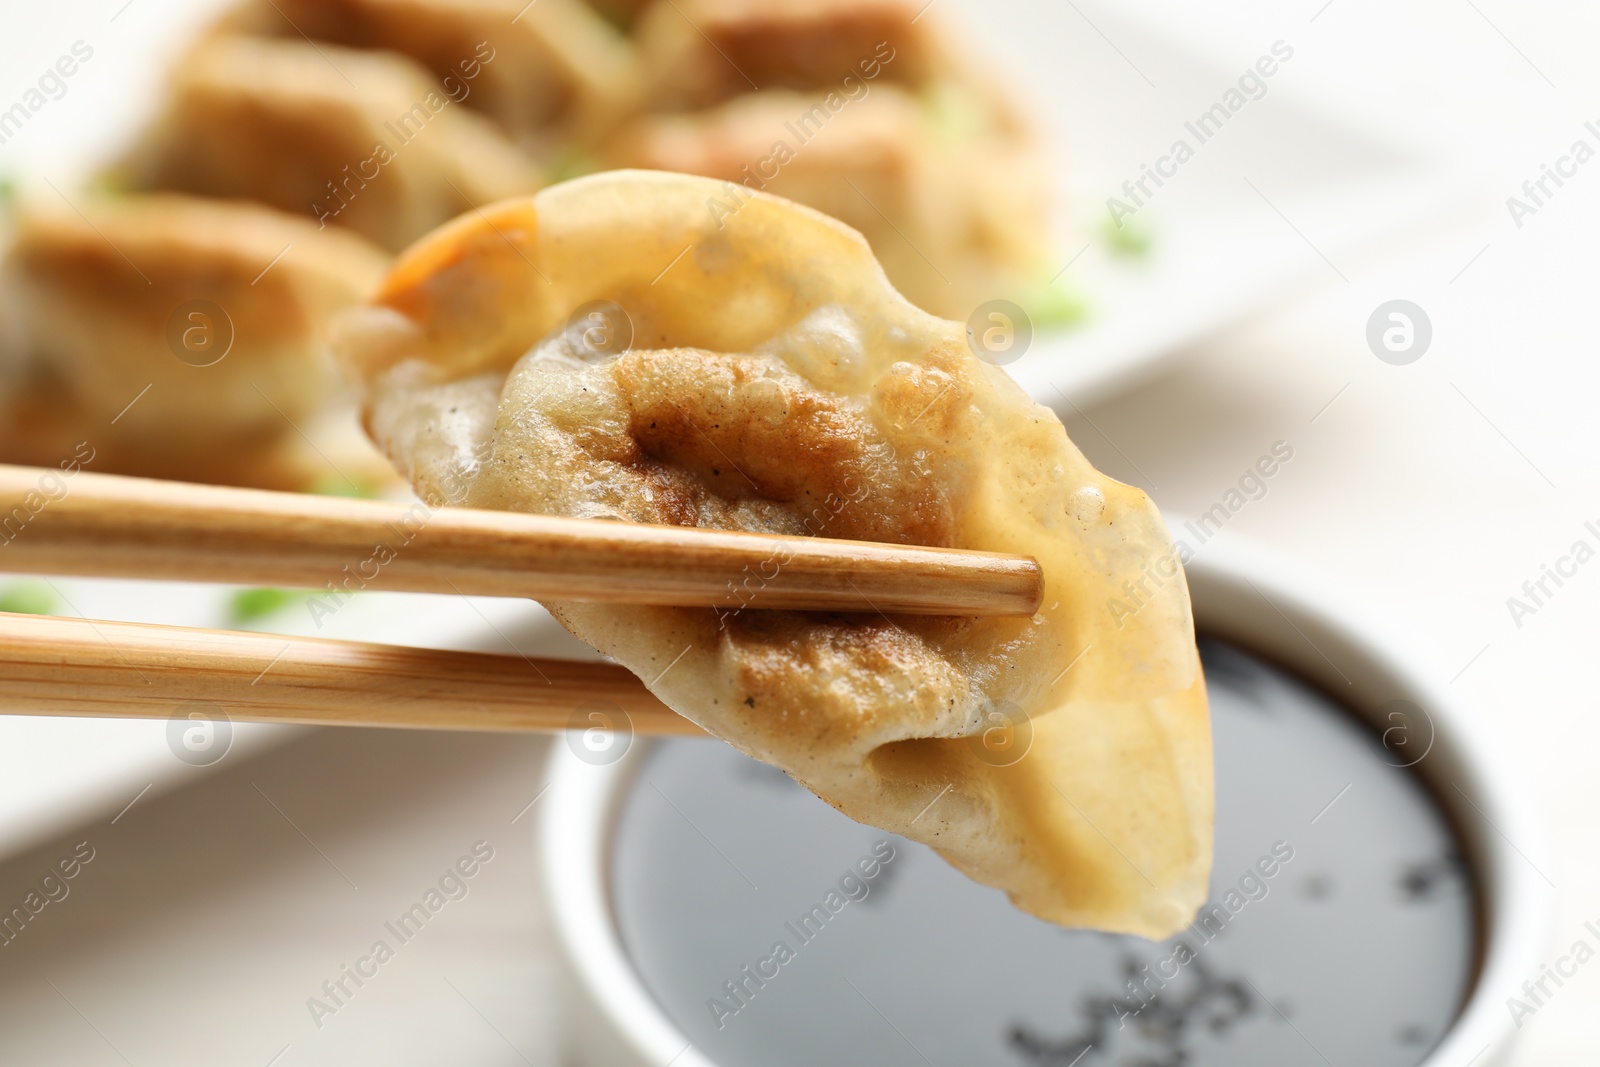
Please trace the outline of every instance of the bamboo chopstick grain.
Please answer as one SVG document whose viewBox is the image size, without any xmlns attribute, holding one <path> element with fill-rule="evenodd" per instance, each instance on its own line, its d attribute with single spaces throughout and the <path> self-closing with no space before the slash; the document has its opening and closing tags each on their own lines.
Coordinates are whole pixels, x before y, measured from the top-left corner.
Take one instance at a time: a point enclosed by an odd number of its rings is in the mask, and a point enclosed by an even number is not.
<svg viewBox="0 0 1600 1067">
<path fill-rule="evenodd" d="M 891 544 L 763 535 L 325 497 L 169 482 L 78 472 L 58 498 L 39 495 L 40 469 L 0 465 L 0 571 L 271 585 L 345 592 L 361 588 L 639 604 L 960 615 L 1032 615 L 1042 600 L 1043 581 L 1036 561 L 1022 557 Z"/>
<path fill-rule="evenodd" d="M 574 713 L 597 702 L 616 706 L 637 734 L 699 734 L 700 729 L 662 704 L 628 671 L 613 665 L 410 648 L 319 639 L 0 613 L 0 713 L 169 719 L 188 703 L 215 704 L 236 721 L 494 731 L 550 731 L 572 729 Z"/>
</svg>

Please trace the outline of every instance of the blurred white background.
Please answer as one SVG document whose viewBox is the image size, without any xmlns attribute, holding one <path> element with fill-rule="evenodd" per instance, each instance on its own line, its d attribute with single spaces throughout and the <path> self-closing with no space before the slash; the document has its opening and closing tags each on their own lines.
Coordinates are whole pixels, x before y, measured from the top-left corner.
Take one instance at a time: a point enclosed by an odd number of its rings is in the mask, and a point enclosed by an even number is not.
<svg viewBox="0 0 1600 1067">
<path fill-rule="evenodd" d="M 1595 434 L 1598 385 L 1593 317 L 1600 173 L 1583 170 L 1518 229 L 1504 203 L 1580 138 L 1600 147 L 1583 123 L 1600 117 L 1600 83 L 1587 53 L 1600 35 L 1600 13 L 1592 5 L 1446 0 L 1409 5 L 1321 0 L 1307 4 L 1134 3 L 1140 13 L 1242 65 L 1266 39 L 1291 38 L 1298 51 L 1287 81 L 1351 123 L 1415 146 L 1479 190 L 1457 230 L 1339 266 L 1348 283 L 1330 271 L 1276 312 L 1195 347 L 1170 374 L 1068 423 L 1075 439 L 1112 472 L 1148 488 L 1167 509 L 1191 513 L 1207 508 L 1273 440 L 1289 440 L 1298 453 L 1265 500 L 1247 507 L 1230 526 L 1336 576 L 1382 612 L 1429 636 L 1534 796 L 1549 827 L 1550 867 L 1562 906 L 1551 944 L 1568 947 L 1600 913 L 1600 873 L 1593 829 L 1600 793 L 1593 767 L 1598 741 L 1593 653 L 1600 639 L 1600 573 L 1581 572 L 1536 614 L 1515 624 L 1506 601 L 1585 534 L 1584 523 L 1600 518 L 1600 442 Z M 1545 1010 L 1525 1022 L 1519 1064 L 1588 1064 L 1600 1042 L 1600 975 L 1580 973 Z M 1375 359 L 1364 340 L 1365 323 L 1377 305 L 1397 297 L 1420 304 L 1434 323 L 1433 347 L 1415 364 L 1391 367 Z M 1142 82 L 1132 74 L 1116 93 L 1140 93 Z M 1334 236 L 1307 230 L 1313 243 Z"/>
</svg>

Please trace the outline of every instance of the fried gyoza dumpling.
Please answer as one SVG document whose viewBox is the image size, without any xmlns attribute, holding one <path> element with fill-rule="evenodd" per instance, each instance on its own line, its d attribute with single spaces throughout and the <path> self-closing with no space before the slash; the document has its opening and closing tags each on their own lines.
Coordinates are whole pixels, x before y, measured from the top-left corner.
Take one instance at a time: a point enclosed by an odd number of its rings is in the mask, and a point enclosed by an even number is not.
<svg viewBox="0 0 1600 1067">
<path fill-rule="evenodd" d="M 891 0 L 663 0 L 643 18 L 639 34 L 647 74 L 638 116 L 607 141 L 605 159 L 612 166 L 674 170 L 714 177 L 800 201 L 837 217 L 864 233 L 897 287 L 921 307 L 964 321 L 982 302 L 1002 296 L 1036 306 L 1049 240 L 1048 177 L 1035 133 L 1000 92 L 969 63 L 918 1 Z"/>
<path fill-rule="evenodd" d="M 1209 724 L 1186 587 L 1160 517 L 1143 493 L 1098 474 L 1070 442 L 1057 418 L 970 351 L 962 326 L 922 313 L 894 291 L 860 235 L 813 210 L 760 194 L 718 224 L 707 213 L 717 182 L 654 172 L 619 172 L 577 180 L 457 221 L 405 253 L 370 307 L 349 311 L 334 325 L 335 351 L 365 384 L 367 428 L 427 501 L 442 504 L 459 485 L 469 507 L 1001 551 L 1036 556 L 1046 577 L 1045 608 L 1030 619 L 981 619 L 550 604 L 568 629 L 637 673 L 664 702 L 746 753 L 780 767 L 849 816 L 929 844 L 973 878 L 1005 890 L 1019 907 L 1056 922 L 1164 937 L 1183 926 L 1206 895 L 1212 812 Z M 1020 759 L 985 745 L 1009 721 L 1032 742 Z M 1139 611 L 1120 610 L 1130 579 L 1146 590 Z"/>
<path fill-rule="evenodd" d="M 227 18 L 223 25 L 245 31 L 299 38 L 301 34 L 351 47 L 391 50 L 413 58 L 429 69 L 448 91 L 464 86 L 463 103 L 492 117 L 520 139 L 555 126 L 578 138 L 615 109 L 616 101 L 630 90 L 633 77 L 632 53 L 615 30 L 580 0 L 368 0 L 253 0 Z"/>
<path fill-rule="evenodd" d="M 980 303 L 1001 295 L 1018 297 L 1026 270 L 1042 258 L 1043 171 L 1031 149 L 999 140 L 980 151 L 985 165 L 976 168 L 965 156 L 973 147 L 948 143 L 930 120 L 926 104 L 901 87 L 885 83 L 833 112 L 825 97 L 782 91 L 751 93 L 705 111 L 651 117 L 631 123 L 609 144 L 608 159 L 618 166 L 681 171 L 720 179 L 740 187 L 719 196 L 728 207 L 736 207 L 747 189 L 757 189 L 804 203 L 844 221 L 867 238 L 896 287 L 921 307 L 965 320 Z"/>
<path fill-rule="evenodd" d="M 648 107 L 663 110 L 689 110 L 707 107 L 748 92 L 775 89 L 809 90 L 836 86 L 847 74 L 909 85 L 925 85 L 940 77 L 959 73 L 958 62 L 934 28 L 938 15 L 918 17 L 925 5 L 909 0 L 657 0 L 641 18 L 636 33 L 647 67 Z"/>
<path fill-rule="evenodd" d="M 400 249 L 437 225 L 479 204 L 534 190 L 540 184 L 536 168 L 492 123 L 460 105 L 419 65 L 392 53 L 369 53 L 303 41 L 218 35 L 201 39 L 176 73 L 166 113 L 121 170 L 131 188 L 172 190 L 210 196 L 256 200 L 331 225 L 347 227 L 391 249 Z"/>
<path fill-rule="evenodd" d="M 317 417 L 338 393 L 338 383 L 316 338 L 331 314 L 371 294 L 389 262 L 387 255 L 358 236 L 250 204 L 161 195 L 79 200 L 83 215 L 65 204 L 34 205 L 20 212 L 16 241 L 0 273 L 0 319 L 5 325 L 0 453 L 7 462 L 53 465 L 86 440 L 95 451 L 95 471 L 298 489 L 330 471 L 325 462 L 311 465 L 300 451 L 329 445 L 305 445 L 299 430 L 316 433 Z"/>
</svg>

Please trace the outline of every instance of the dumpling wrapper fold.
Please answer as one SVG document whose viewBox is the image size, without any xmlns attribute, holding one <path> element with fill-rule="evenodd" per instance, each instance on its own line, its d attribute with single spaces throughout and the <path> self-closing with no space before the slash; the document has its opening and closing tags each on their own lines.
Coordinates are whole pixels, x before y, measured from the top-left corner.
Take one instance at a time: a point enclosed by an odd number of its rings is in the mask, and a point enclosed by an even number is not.
<svg viewBox="0 0 1600 1067">
<path fill-rule="evenodd" d="M 795 203 L 755 194 L 731 217 L 708 209 L 723 187 L 693 176 L 623 171 L 577 180 L 461 218 L 405 252 L 371 304 L 337 322 L 334 350 L 365 387 L 367 429 L 429 504 L 958 547 L 1033 555 L 1046 575 L 1045 607 L 1033 618 L 978 619 L 760 611 L 760 574 L 742 583 L 750 611 L 549 603 L 568 630 L 636 673 L 668 705 L 747 754 L 780 767 L 848 816 L 930 845 L 969 877 L 1004 890 L 1018 907 L 1058 924 L 1163 937 L 1185 926 L 1206 895 L 1212 840 L 1212 769 L 1208 713 L 1186 585 L 1161 517 L 1143 493 L 1094 471 L 1054 415 L 969 349 L 963 326 L 927 315 L 898 295 L 856 231 Z M 625 312 L 590 316 L 593 301 L 611 301 Z"/>
</svg>

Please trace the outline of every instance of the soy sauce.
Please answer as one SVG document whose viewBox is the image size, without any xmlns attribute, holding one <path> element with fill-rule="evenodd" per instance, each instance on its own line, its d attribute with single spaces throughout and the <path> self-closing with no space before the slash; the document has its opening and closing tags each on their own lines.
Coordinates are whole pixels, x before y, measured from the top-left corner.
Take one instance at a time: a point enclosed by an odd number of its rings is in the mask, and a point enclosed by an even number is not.
<svg viewBox="0 0 1600 1067">
<path fill-rule="evenodd" d="M 1217 754 L 1217 841 L 1210 899 L 1195 926 L 1166 942 L 1058 928 L 1013 910 L 1001 893 L 969 882 L 927 848 L 849 821 L 783 775 L 710 740 L 674 740 L 654 747 L 621 810 L 612 865 L 613 908 L 626 948 L 649 990 L 699 1051 L 721 1067 L 779 1067 L 866 1063 L 891 1067 L 1283 1067 L 1296 1064 L 1406 1067 L 1419 1063 L 1446 1032 L 1470 987 L 1476 952 L 1474 889 L 1452 829 L 1402 750 L 1295 678 L 1229 645 L 1203 642 Z"/>
</svg>

